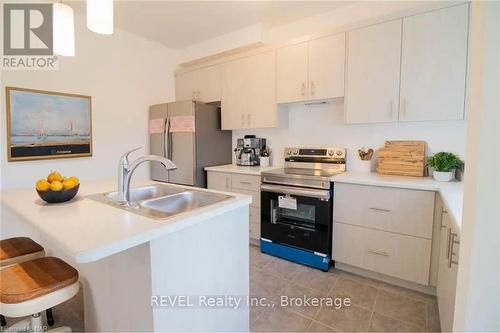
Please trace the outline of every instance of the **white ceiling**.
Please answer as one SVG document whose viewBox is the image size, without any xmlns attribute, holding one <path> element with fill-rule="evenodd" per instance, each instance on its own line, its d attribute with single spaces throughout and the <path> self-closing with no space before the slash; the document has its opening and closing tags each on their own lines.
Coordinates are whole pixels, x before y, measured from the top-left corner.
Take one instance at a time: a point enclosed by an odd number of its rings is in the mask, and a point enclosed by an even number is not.
<svg viewBox="0 0 500 333">
<path fill-rule="evenodd" d="M 180 49 L 193 44 L 259 23 L 263 23 L 266 27 L 273 27 L 285 24 L 299 19 L 335 9 L 343 5 L 350 4 L 346 1 L 123 1 L 115 0 L 115 26 L 124 30 L 134 33 L 172 48 Z M 76 11 L 85 14 L 85 4 L 81 2 L 73 2 L 72 5 Z"/>
</svg>

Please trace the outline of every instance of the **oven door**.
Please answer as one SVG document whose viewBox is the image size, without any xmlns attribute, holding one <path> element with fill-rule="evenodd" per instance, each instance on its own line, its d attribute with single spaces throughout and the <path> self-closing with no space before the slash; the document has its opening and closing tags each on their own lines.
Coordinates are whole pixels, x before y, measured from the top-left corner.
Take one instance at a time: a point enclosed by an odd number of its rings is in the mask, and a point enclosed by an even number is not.
<svg viewBox="0 0 500 333">
<path fill-rule="evenodd" d="M 292 246 L 307 250 L 321 253 L 331 256 L 332 223 L 333 203 L 331 190 L 323 190 L 309 189 L 286 186 L 263 184 L 261 187 L 261 237 L 275 242 Z"/>
</svg>

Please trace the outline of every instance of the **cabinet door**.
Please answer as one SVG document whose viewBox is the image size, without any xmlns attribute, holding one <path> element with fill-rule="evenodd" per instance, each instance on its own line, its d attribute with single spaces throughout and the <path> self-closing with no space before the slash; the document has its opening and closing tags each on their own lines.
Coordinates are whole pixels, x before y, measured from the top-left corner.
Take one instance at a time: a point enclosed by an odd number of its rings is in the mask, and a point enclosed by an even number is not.
<svg viewBox="0 0 500 333">
<path fill-rule="evenodd" d="M 307 99 L 308 76 L 308 43 L 302 43 L 300 44 L 294 45 L 281 48 L 276 51 L 276 85 L 277 103 L 286 103 L 304 101 Z"/>
<path fill-rule="evenodd" d="M 207 188 L 209 189 L 221 191 L 231 191 L 231 174 L 227 173 L 219 172 L 208 171 L 207 174 Z"/>
<path fill-rule="evenodd" d="M 247 81 L 247 87 L 244 91 L 247 93 L 246 102 L 247 100 L 246 128 L 260 128 L 275 127 L 277 123 L 276 84 L 275 59 L 275 51 L 272 51 L 249 57 L 246 63 L 247 74 L 245 78 Z"/>
<path fill-rule="evenodd" d="M 458 233 L 454 222 L 449 214 L 450 213 L 443 212 L 440 245 L 440 252 L 438 278 L 437 289 L 437 294 L 441 328 L 443 332 L 451 332 L 453 329 L 453 325 L 455 305 L 456 285 L 458 269 L 456 262 L 458 262 L 458 244 L 451 243 L 453 239 L 458 242 Z M 452 257 L 450 263 L 450 255 Z"/>
<path fill-rule="evenodd" d="M 196 71 L 190 71 L 192 72 L 181 73 L 176 76 L 175 84 L 176 88 L 176 101 L 189 100 L 194 100 L 198 97 L 196 96 L 197 84 L 197 76 Z"/>
<path fill-rule="evenodd" d="M 222 90 L 221 107 L 222 129 L 235 129 L 244 128 L 247 114 L 248 78 L 248 62 L 247 58 L 243 58 L 225 63 L 222 66 Z"/>
<path fill-rule="evenodd" d="M 455 120 L 464 118 L 465 89 L 466 81 L 467 53 L 468 27 L 468 4 L 465 4 L 418 15 L 403 19 L 401 83 L 400 121 L 437 120 Z"/>
<path fill-rule="evenodd" d="M 366 123 L 389 122 L 397 121 L 399 100 L 400 65 L 401 43 L 401 20 L 396 20 L 351 31 L 348 34 L 347 71 L 345 106 L 346 123 Z"/>
<path fill-rule="evenodd" d="M 345 32 L 331 36 L 314 40 L 309 43 L 308 73 L 309 77 L 309 100 L 336 98 L 344 96 L 344 81 L 345 59 Z"/>
<path fill-rule="evenodd" d="M 213 102 L 221 100 L 222 76 L 221 65 L 216 65 L 204 68 L 197 71 L 198 83 L 197 81 L 198 98 L 200 101 L 207 102 Z"/>
</svg>

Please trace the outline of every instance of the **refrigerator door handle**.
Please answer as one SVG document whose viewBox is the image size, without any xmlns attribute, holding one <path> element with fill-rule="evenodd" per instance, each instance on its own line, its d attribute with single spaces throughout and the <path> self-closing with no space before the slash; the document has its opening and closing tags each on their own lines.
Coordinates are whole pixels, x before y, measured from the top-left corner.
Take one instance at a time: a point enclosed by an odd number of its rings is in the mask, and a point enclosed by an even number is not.
<svg viewBox="0 0 500 333">
<path fill-rule="evenodd" d="M 166 157 L 171 160 L 172 160 L 172 152 L 173 148 L 172 143 L 172 134 L 170 131 L 170 116 L 167 121 L 167 144 L 168 148 L 167 155 Z"/>
<path fill-rule="evenodd" d="M 169 132 L 170 120 L 168 116 L 165 120 L 163 134 L 163 157 L 168 158 L 169 154 L 169 139 L 168 134 Z"/>
</svg>

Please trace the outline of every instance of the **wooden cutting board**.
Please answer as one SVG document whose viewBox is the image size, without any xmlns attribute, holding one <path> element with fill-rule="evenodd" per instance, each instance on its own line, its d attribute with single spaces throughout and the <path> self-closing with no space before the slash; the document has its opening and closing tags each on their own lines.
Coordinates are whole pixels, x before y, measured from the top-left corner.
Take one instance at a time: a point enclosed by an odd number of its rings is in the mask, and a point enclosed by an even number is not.
<svg viewBox="0 0 500 333">
<path fill-rule="evenodd" d="M 385 147 L 378 149 L 378 163 L 377 172 L 381 174 L 410 176 L 424 176 L 425 172 L 426 141 L 385 141 Z"/>
</svg>

